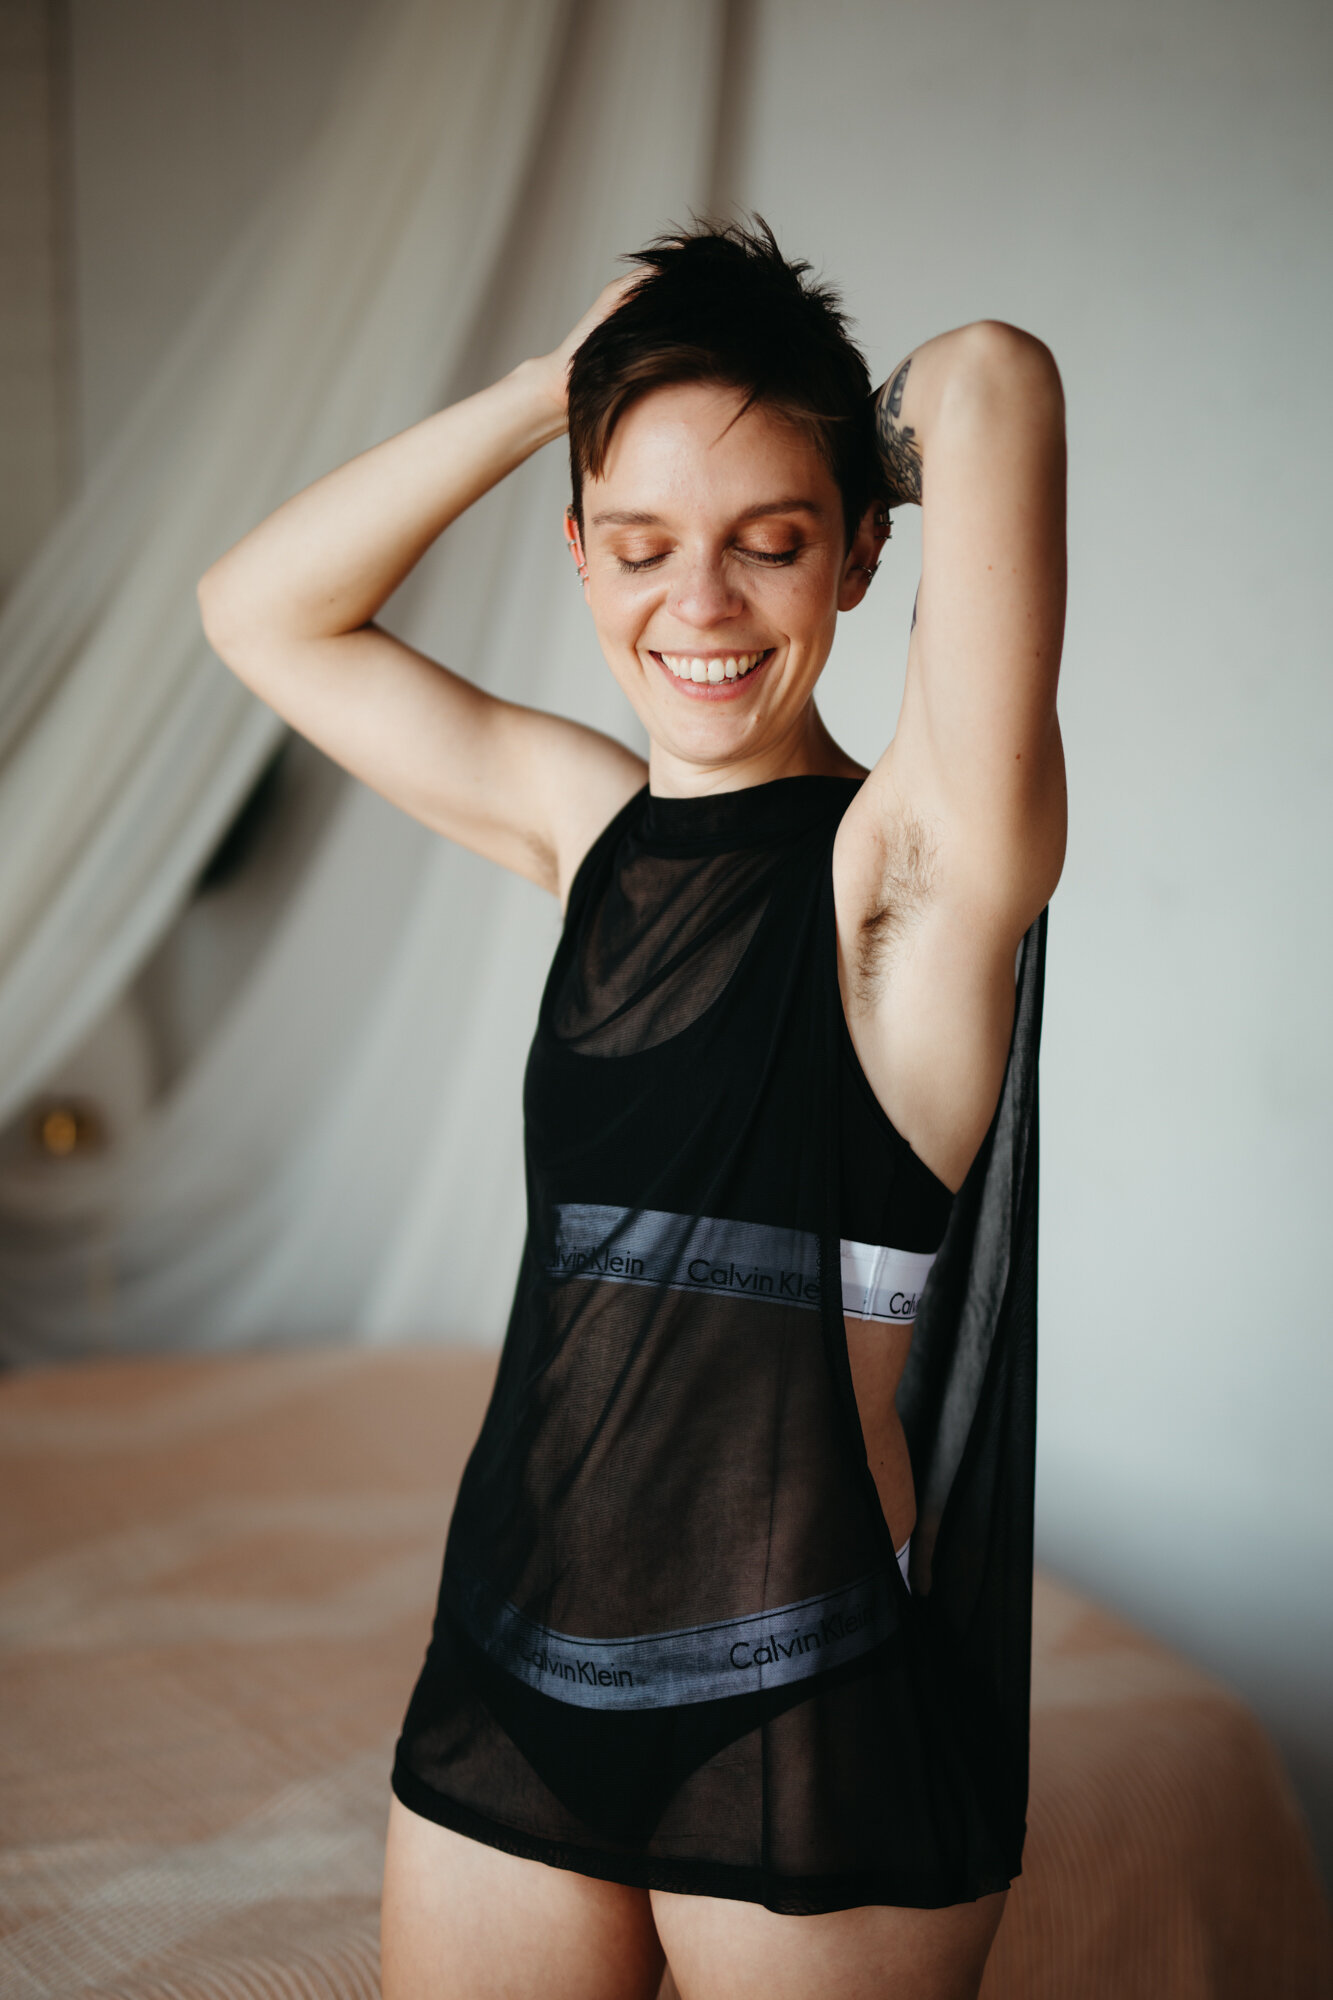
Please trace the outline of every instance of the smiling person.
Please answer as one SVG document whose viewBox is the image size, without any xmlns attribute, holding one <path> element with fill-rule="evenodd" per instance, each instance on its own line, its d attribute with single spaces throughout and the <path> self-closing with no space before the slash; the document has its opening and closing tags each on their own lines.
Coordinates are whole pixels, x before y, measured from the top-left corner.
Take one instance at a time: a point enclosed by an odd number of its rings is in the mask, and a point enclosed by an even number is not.
<svg viewBox="0 0 1333 2000">
<path fill-rule="evenodd" d="M 291 500 L 213 567 L 199 588 L 208 637 L 244 682 L 333 758 L 432 828 L 540 884 L 565 913 L 524 1080 L 529 1226 L 495 1390 L 451 1520 L 435 1627 L 395 1756 L 382 1922 L 386 1999 L 650 2000 L 664 1978 L 687 2000 L 810 1995 L 935 2000 L 974 1995 L 1022 1851 L 1026 1796 L 1035 1329 L 1036 1067 L 1045 907 L 1062 867 L 1066 804 L 1055 698 L 1064 609 L 1064 426 L 1059 374 L 1040 340 L 987 320 L 924 341 L 875 393 L 835 300 L 759 228 L 700 229 L 654 242 L 555 351 L 371 451 Z M 374 615 L 437 536 L 487 489 L 567 429 L 573 489 L 563 529 L 602 652 L 647 731 L 648 763 L 593 729 L 493 697 L 377 628 Z M 923 506 L 923 563 L 897 732 L 868 771 L 831 738 L 814 700 L 840 615 L 859 605 L 878 568 L 893 506 Z"/>
</svg>

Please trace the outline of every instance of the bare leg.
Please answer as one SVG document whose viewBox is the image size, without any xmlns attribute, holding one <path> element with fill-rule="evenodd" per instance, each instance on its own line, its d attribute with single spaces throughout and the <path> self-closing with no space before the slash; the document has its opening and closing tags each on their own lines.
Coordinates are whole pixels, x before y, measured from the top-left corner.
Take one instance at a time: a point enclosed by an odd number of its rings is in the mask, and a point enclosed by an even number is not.
<svg viewBox="0 0 1333 2000">
<path fill-rule="evenodd" d="M 975 2000 L 989 1949 L 1002 1914 L 1007 1892 L 937 1911 L 873 1906 L 817 1916 L 779 1916 L 755 1904 L 653 1891 L 652 1910 L 680 2000 L 809 2000 L 814 1993 L 836 1993 L 839 2000 Z"/>
<path fill-rule="evenodd" d="M 382 1907 L 382 1989 L 385 2000 L 566 2000 L 655 2000 L 664 1965 L 647 1893 L 509 1855 L 411 1814 L 395 1797 L 391 1804 Z"/>
</svg>

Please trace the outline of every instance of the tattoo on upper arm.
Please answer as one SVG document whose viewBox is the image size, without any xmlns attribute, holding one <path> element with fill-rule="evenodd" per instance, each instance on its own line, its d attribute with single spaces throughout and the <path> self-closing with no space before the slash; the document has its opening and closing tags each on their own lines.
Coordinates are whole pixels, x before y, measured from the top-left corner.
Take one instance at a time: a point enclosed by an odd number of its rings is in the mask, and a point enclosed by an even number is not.
<svg viewBox="0 0 1333 2000">
<path fill-rule="evenodd" d="M 913 426 L 900 424 L 904 391 L 911 362 L 910 356 L 880 392 L 875 409 L 878 454 L 890 505 L 921 502 L 922 494 L 922 460 Z"/>
</svg>

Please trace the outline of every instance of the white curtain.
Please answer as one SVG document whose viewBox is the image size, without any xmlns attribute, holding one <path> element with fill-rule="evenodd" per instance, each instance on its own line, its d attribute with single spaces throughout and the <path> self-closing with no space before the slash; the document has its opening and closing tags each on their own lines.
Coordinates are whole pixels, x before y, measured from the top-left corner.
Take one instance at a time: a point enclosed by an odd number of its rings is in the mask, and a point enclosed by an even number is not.
<svg viewBox="0 0 1333 2000">
<path fill-rule="evenodd" d="M 210 559 L 286 495 L 331 465 L 559 338 L 632 246 L 707 202 L 721 65 L 721 0 L 495 0 L 471 9 L 413 0 L 377 13 L 319 143 L 233 256 L 134 417 L 10 602 L 0 635 L 0 1116 L 13 1111 L 103 1014 L 178 910 L 202 863 L 282 731 L 276 718 L 210 656 L 199 631 L 192 584 Z M 205 1048 L 120 1150 L 0 1179 L 0 1343 L 11 1358 L 292 1338 L 495 1337 L 503 1326 L 523 1230 L 520 1075 L 538 990 L 559 923 L 552 900 L 442 841 L 348 779 L 295 894 Z M 568 468 L 552 446 L 447 533 L 390 610 L 396 629 L 486 685 L 634 738 L 634 721 L 600 659 L 558 530 Z"/>
</svg>

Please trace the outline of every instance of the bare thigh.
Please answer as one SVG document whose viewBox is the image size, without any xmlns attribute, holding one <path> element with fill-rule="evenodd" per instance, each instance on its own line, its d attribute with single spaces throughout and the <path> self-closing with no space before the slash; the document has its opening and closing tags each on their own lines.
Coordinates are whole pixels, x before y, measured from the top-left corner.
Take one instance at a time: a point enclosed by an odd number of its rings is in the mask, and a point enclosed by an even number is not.
<svg viewBox="0 0 1333 2000">
<path fill-rule="evenodd" d="M 664 1965 L 647 1893 L 503 1853 L 410 1813 L 396 1798 L 391 1803 L 382 1906 L 382 1989 L 385 2000 L 566 2000 L 655 2000 Z"/>
<path fill-rule="evenodd" d="M 810 2000 L 811 1994 L 836 1994 L 839 2000 L 975 2000 L 986 1958 L 1004 1908 L 1007 1891 L 938 1911 L 874 1906 L 815 1916 L 778 1915 L 752 1903 L 653 1891 L 652 1910 L 680 2000 Z"/>
</svg>

